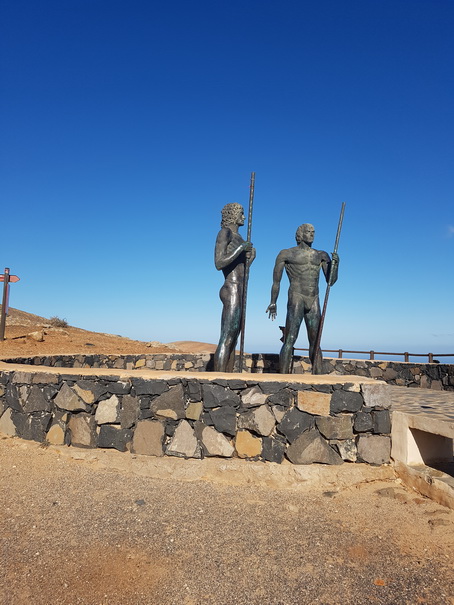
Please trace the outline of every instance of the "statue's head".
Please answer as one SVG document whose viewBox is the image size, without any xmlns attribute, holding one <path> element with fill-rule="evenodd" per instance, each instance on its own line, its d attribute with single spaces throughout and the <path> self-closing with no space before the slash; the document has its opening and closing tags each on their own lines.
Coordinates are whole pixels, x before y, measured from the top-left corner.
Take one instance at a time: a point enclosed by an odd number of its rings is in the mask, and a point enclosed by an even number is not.
<svg viewBox="0 0 454 605">
<path fill-rule="evenodd" d="M 225 205 L 222 209 L 221 213 L 222 217 L 221 223 L 221 227 L 225 227 L 232 224 L 243 225 L 244 223 L 244 210 L 242 205 L 238 203 L 230 203 Z"/>
<path fill-rule="evenodd" d="M 295 236 L 297 244 L 303 242 L 309 245 L 313 244 L 315 234 L 315 230 L 312 224 L 305 223 L 299 226 L 296 232 Z"/>
</svg>

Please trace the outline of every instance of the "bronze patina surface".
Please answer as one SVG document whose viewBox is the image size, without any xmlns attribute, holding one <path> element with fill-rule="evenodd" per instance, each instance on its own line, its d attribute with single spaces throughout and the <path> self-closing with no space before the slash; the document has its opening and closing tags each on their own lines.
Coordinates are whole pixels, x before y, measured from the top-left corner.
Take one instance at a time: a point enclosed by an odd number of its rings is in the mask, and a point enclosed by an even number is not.
<svg viewBox="0 0 454 605">
<path fill-rule="evenodd" d="M 221 229 L 218 234 L 215 247 L 215 265 L 218 270 L 222 270 L 225 280 L 220 292 L 220 297 L 223 304 L 220 339 L 214 358 L 214 371 L 233 372 L 234 366 L 235 348 L 240 333 L 243 307 L 244 286 L 246 270 L 246 264 L 250 265 L 255 257 L 255 250 L 250 242 L 244 240 L 238 232 L 240 226 L 244 225 L 245 218 L 243 206 L 236 203 L 226 204 L 222 210 L 222 216 Z"/>
<path fill-rule="evenodd" d="M 326 252 L 318 250 L 312 248 L 315 232 L 313 225 L 305 223 L 297 228 L 296 235 L 297 246 L 282 250 L 277 256 L 274 269 L 270 304 L 266 310 L 270 318 L 274 320 L 277 315 L 277 299 L 279 294 L 282 275 L 285 268 L 290 283 L 288 293 L 287 314 L 283 345 L 280 352 L 280 372 L 286 374 L 291 373 L 293 350 L 303 318 L 306 325 L 309 343 L 309 355 L 313 368 L 313 374 L 322 374 L 322 357 L 320 349 L 316 345 L 321 317 L 319 297 L 319 275 L 321 269 L 329 287 L 337 281 L 339 258 L 337 253 L 333 253 L 332 258 Z"/>
</svg>

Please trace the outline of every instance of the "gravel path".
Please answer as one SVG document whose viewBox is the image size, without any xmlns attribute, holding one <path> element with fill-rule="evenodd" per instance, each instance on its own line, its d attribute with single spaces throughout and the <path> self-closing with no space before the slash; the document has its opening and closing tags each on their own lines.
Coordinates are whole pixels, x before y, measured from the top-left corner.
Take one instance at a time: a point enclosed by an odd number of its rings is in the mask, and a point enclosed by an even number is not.
<svg viewBox="0 0 454 605">
<path fill-rule="evenodd" d="M 0 601 L 2 605 L 128 605 L 269 604 L 280 605 L 303 604 L 454 604 L 454 512 L 406 490 L 396 481 L 368 482 L 336 491 L 323 488 L 281 489 L 248 485 L 225 485 L 212 481 L 175 481 L 137 475 L 118 468 L 111 470 L 101 467 L 92 459 L 74 459 L 51 448 L 45 449 L 34 443 L 9 438 L 0 440 L 0 496 L 1 514 L 0 551 L 2 566 L 0 577 Z"/>
</svg>

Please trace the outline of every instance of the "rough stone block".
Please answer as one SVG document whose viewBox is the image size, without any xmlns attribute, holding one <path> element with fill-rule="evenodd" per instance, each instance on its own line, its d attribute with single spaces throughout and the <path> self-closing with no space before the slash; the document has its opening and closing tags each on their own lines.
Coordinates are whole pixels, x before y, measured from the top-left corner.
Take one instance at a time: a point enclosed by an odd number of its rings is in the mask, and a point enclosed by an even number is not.
<svg viewBox="0 0 454 605">
<path fill-rule="evenodd" d="M 52 420 L 52 415 L 48 412 L 43 411 L 32 414 L 34 415 L 25 416 L 25 420 L 21 436 L 22 438 L 39 442 L 45 442 L 47 431 Z"/>
<path fill-rule="evenodd" d="M 256 407 L 262 405 L 267 401 L 268 395 L 262 392 L 261 388 L 257 384 L 244 390 L 241 394 L 242 407 L 248 408 L 252 407 Z"/>
<path fill-rule="evenodd" d="M 111 423 L 110 424 L 118 422 L 119 404 L 119 400 L 116 395 L 112 395 L 110 398 L 99 402 L 95 415 L 95 418 L 98 425 Z"/>
<path fill-rule="evenodd" d="M 358 453 L 358 457 L 365 462 L 374 465 L 380 465 L 389 463 L 390 457 L 390 448 L 391 444 L 390 437 L 381 435 L 373 435 L 367 434 L 365 435 L 360 435 L 357 443 Z"/>
<path fill-rule="evenodd" d="M 361 387 L 360 384 L 354 383 L 345 383 L 342 388 L 346 391 L 359 393 L 361 391 Z"/>
<path fill-rule="evenodd" d="M 268 397 L 267 402 L 272 405 L 279 405 L 288 408 L 294 404 L 295 396 L 295 391 L 288 388 L 284 388 L 272 394 Z"/>
<path fill-rule="evenodd" d="M 278 424 L 279 423 L 281 422 L 286 412 L 287 411 L 285 407 L 278 405 L 273 405 L 272 408 L 273 413 Z"/>
<path fill-rule="evenodd" d="M 339 455 L 325 440 L 315 428 L 299 436 L 287 449 L 287 456 L 292 463 L 297 464 L 307 464 L 318 463 L 334 465 L 338 465 L 343 463 L 342 459 Z"/>
<path fill-rule="evenodd" d="M 367 412 L 357 412 L 354 417 L 354 430 L 359 433 L 371 431 L 373 427 L 373 422 L 371 414 Z"/>
<path fill-rule="evenodd" d="M 19 412 L 23 412 L 22 406 L 20 402 L 20 396 L 19 391 L 16 385 L 9 383 L 6 388 L 5 399 L 8 406 L 12 409 Z"/>
<path fill-rule="evenodd" d="M 65 431 L 63 427 L 58 423 L 54 423 L 51 427 L 47 433 L 46 438 L 47 442 L 53 445 L 64 445 L 65 441 Z"/>
<path fill-rule="evenodd" d="M 165 392 L 169 388 L 166 382 L 162 380 L 147 380 L 140 378 L 132 378 L 132 386 L 134 387 L 136 395 L 160 395 Z"/>
<path fill-rule="evenodd" d="M 211 419 L 212 423 L 217 431 L 233 436 L 235 435 L 237 426 L 236 409 L 230 406 L 225 406 L 210 410 L 209 414 Z"/>
<path fill-rule="evenodd" d="M 369 373 L 370 371 L 370 376 L 373 378 L 381 378 L 383 375 L 383 370 L 377 367 L 371 367 Z"/>
<path fill-rule="evenodd" d="M 195 457 L 198 452 L 198 443 L 194 431 L 190 425 L 186 420 L 182 420 L 176 429 L 170 443 L 167 448 L 166 453 L 169 455 L 184 457 Z"/>
<path fill-rule="evenodd" d="M 73 389 L 79 397 L 83 401 L 88 404 L 93 404 L 96 400 L 94 393 L 90 390 L 81 388 L 77 383 L 76 383 L 73 388 Z"/>
<path fill-rule="evenodd" d="M 202 402 L 202 389 L 201 384 L 197 381 L 188 381 L 186 387 L 188 399 L 191 402 Z"/>
<path fill-rule="evenodd" d="M 364 399 L 364 404 L 368 407 L 374 408 L 375 407 L 386 409 L 390 408 L 391 404 L 391 395 L 389 394 L 389 390 L 388 385 L 379 383 L 374 385 L 370 384 L 363 384 L 361 388 Z"/>
<path fill-rule="evenodd" d="M 131 391 L 131 384 L 128 382 L 118 381 L 110 382 L 106 384 L 106 389 L 109 394 L 122 395 L 129 394 Z"/>
<path fill-rule="evenodd" d="M 262 458 L 268 461 L 273 462 L 280 464 L 283 461 L 286 449 L 286 444 L 284 441 L 274 437 L 263 437 L 262 454 Z"/>
<path fill-rule="evenodd" d="M 333 415 L 344 411 L 351 412 L 355 412 L 359 411 L 363 404 L 363 397 L 360 393 L 341 389 L 342 390 L 337 390 L 332 393 L 330 410 Z"/>
<path fill-rule="evenodd" d="M 383 377 L 384 380 L 387 381 L 394 380 L 397 378 L 398 374 L 393 368 L 388 367 L 384 372 Z"/>
<path fill-rule="evenodd" d="M 262 391 L 268 395 L 271 395 L 276 394 L 280 391 L 284 390 L 284 388 L 288 386 L 288 383 L 284 382 L 270 382 L 262 381 L 260 384 Z"/>
<path fill-rule="evenodd" d="M 84 413 L 72 415 L 68 423 L 68 428 L 70 432 L 70 444 L 76 446 L 93 448 L 97 446 L 97 434 L 96 430 L 97 426 L 94 416 Z"/>
<path fill-rule="evenodd" d="M 16 436 L 16 427 L 12 419 L 12 415 L 13 409 L 9 408 L 4 412 L 0 418 L 0 433 L 10 436 Z"/>
<path fill-rule="evenodd" d="M 15 371 L 12 379 L 12 383 L 19 384 L 31 384 L 32 382 L 33 377 L 33 373 L 29 372 L 19 371 Z"/>
<path fill-rule="evenodd" d="M 121 426 L 124 429 L 128 429 L 132 427 L 137 421 L 139 417 L 140 411 L 140 405 L 138 397 L 135 397 L 130 395 L 126 395 L 122 397 L 121 406 L 118 415 Z"/>
<path fill-rule="evenodd" d="M 203 446 L 205 455 L 210 456 L 230 457 L 234 454 L 235 449 L 228 439 L 223 435 L 210 426 L 204 426 L 200 432 L 200 440 Z"/>
<path fill-rule="evenodd" d="M 235 379 L 230 379 L 232 380 L 227 380 L 227 385 L 230 389 L 235 390 L 242 390 L 246 388 L 247 387 L 247 383 L 243 380 Z"/>
<path fill-rule="evenodd" d="M 16 435 L 20 437 L 24 438 L 25 433 L 27 430 L 27 415 L 21 412 L 15 411 L 17 410 L 12 410 L 11 414 L 11 418 L 16 428 Z"/>
<path fill-rule="evenodd" d="M 132 431 L 128 429 L 122 429 L 119 427 L 103 424 L 100 429 L 98 437 L 98 447 L 103 448 L 113 448 L 123 452 L 127 450 L 132 438 Z"/>
<path fill-rule="evenodd" d="M 344 461 L 356 462 L 357 458 L 357 447 L 354 439 L 349 439 L 345 440 L 336 440 L 330 441 L 330 445 L 334 445 L 339 453 L 341 457 Z"/>
<path fill-rule="evenodd" d="M 203 403 L 200 401 L 195 401 L 197 402 L 193 402 L 189 403 L 186 409 L 186 418 L 189 419 L 197 421 L 199 420 L 201 415 L 203 411 Z"/>
<path fill-rule="evenodd" d="M 40 411 L 49 411 L 51 408 L 51 404 L 44 395 L 43 391 L 37 385 L 33 385 L 31 388 L 26 401 L 23 408 L 26 413 L 30 413 Z"/>
<path fill-rule="evenodd" d="M 41 372 L 37 372 L 37 373 L 33 375 L 32 384 L 40 384 L 44 385 L 51 384 L 58 384 L 59 380 L 59 376 L 57 374 Z"/>
<path fill-rule="evenodd" d="M 92 380 L 79 380 L 73 388 L 75 391 L 84 402 L 88 404 L 91 404 L 99 400 L 107 391 L 106 386 L 102 384 L 98 381 Z"/>
<path fill-rule="evenodd" d="M 388 409 L 384 410 L 376 410 L 372 412 L 373 428 L 373 432 L 377 434 L 387 434 L 391 433 L 391 424 L 390 413 Z"/>
<path fill-rule="evenodd" d="M 144 420 L 138 422 L 133 437 L 131 451 L 137 454 L 155 456 L 163 456 L 164 426 L 160 421 Z"/>
<path fill-rule="evenodd" d="M 293 407 L 284 416 L 282 420 L 277 427 L 279 432 L 287 437 L 288 441 L 291 443 L 305 431 L 311 429 L 314 425 L 314 417 Z"/>
<path fill-rule="evenodd" d="M 261 406 L 239 415 L 237 424 L 239 429 L 246 429 L 263 436 L 269 436 L 273 430 L 275 425 L 275 418 L 269 406 L 265 405 L 261 405 Z"/>
<path fill-rule="evenodd" d="M 297 391 L 297 406 L 299 410 L 310 414 L 322 416 L 329 416 L 330 410 L 331 394 L 311 391 Z"/>
<path fill-rule="evenodd" d="M 241 401 L 238 395 L 232 390 L 217 384 L 202 384 L 204 409 L 210 409 L 226 405 L 237 408 L 240 405 Z"/>
<path fill-rule="evenodd" d="M 262 450 L 262 441 L 260 437 L 256 437 L 246 430 L 241 430 L 237 432 L 235 440 L 235 448 L 239 457 L 242 458 L 254 458 L 260 455 Z"/>
<path fill-rule="evenodd" d="M 56 405 L 61 409 L 72 411 L 89 411 L 89 406 L 64 382 L 54 400 Z"/>
<path fill-rule="evenodd" d="M 183 385 L 181 384 L 173 387 L 169 390 L 163 393 L 153 400 L 150 406 L 150 410 L 157 416 L 168 418 L 175 420 L 185 418 L 184 398 Z"/>
<path fill-rule="evenodd" d="M 333 439 L 340 440 L 353 438 L 352 419 L 352 415 L 342 415 L 338 417 L 320 417 L 316 419 L 316 424 L 319 431 L 326 439 L 331 440 Z"/>
</svg>

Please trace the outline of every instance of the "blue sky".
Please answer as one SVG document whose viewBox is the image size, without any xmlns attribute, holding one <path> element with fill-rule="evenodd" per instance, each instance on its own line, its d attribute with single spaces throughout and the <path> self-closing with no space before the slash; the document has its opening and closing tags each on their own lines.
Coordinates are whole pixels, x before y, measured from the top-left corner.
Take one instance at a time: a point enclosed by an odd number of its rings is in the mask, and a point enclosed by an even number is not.
<svg viewBox="0 0 454 605">
<path fill-rule="evenodd" d="M 247 205 L 250 171 L 257 172 L 252 239 L 258 253 L 250 274 L 246 340 L 247 351 L 277 351 L 286 308 L 286 277 L 278 301 L 278 320 L 272 323 L 266 316 L 275 257 L 281 249 L 293 246 L 296 226 L 309 221 L 317 228 L 314 247 L 332 252 L 342 200 L 347 203 L 339 250 L 341 276 L 331 292 L 322 346 L 328 348 L 454 352 L 453 286 L 454 214 L 453 115 L 454 3 L 450 0 L 197 1 L 93 0 L 12 0 L 3 4 L 0 36 L 1 62 L 1 189 L 2 227 L 0 263 L 22 278 L 12 286 L 11 306 L 48 317 L 56 314 L 78 327 L 148 340 L 197 340 L 217 343 L 221 309 L 218 293 L 223 280 L 212 260 L 222 205 L 232 201 Z M 307 346 L 303 329 L 298 346 Z"/>
</svg>

